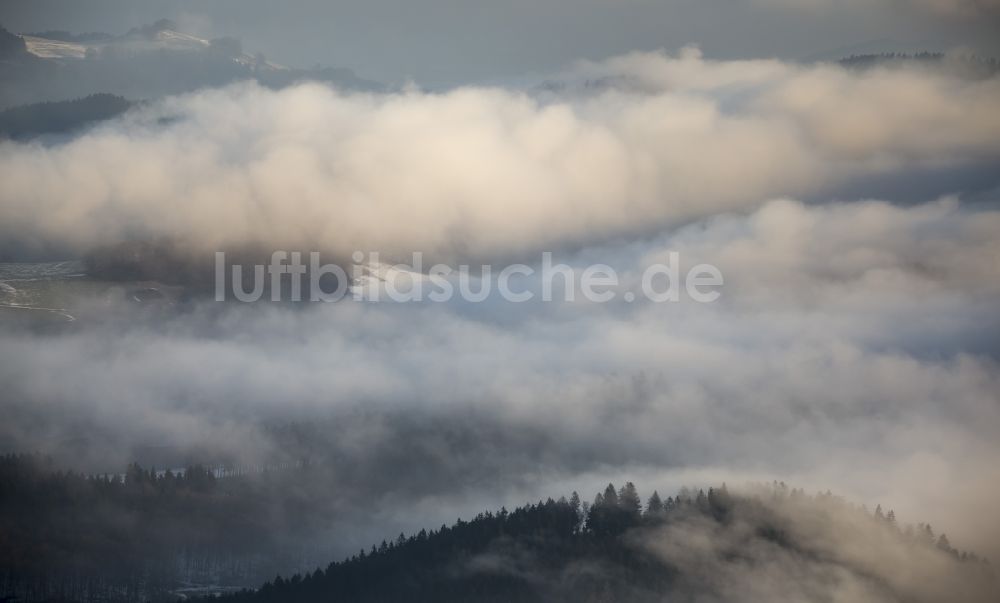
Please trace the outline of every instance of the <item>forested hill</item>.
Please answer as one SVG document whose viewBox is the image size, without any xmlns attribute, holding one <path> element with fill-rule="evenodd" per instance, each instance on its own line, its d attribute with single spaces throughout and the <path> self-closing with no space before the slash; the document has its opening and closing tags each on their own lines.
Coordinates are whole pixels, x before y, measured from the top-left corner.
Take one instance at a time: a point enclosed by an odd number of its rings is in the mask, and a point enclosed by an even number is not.
<svg viewBox="0 0 1000 603">
<path fill-rule="evenodd" d="M 121 97 L 110 94 L 93 94 L 86 97 L 73 100 L 54 102 L 45 102 L 9 108 L 0 112 L 0 139 L 6 137 L 22 140 L 45 134 L 69 134 L 94 123 L 113 118 L 128 110 L 133 103 Z"/>
<path fill-rule="evenodd" d="M 956 549 L 927 525 L 901 526 L 892 511 L 863 509 L 830 494 L 808 495 L 779 483 L 735 489 L 684 490 L 663 500 L 655 491 L 643 502 L 631 482 L 619 489 L 610 485 L 590 503 L 575 496 L 481 514 L 473 519 L 381 543 L 350 558 L 302 575 L 288 575 L 333 557 L 339 531 L 330 529 L 335 491 L 330 466 L 305 462 L 286 469 L 220 477 L 196 464 L 180 472 L 148 470 L 132 464 L 123 475 L 88 476 L 58 470 L 48 460 L 32 455 L 0 455 L 0 601 L 176 601 L 181 594 L 228 592 L 257 585 L 277 573 L 285 576 L 254 590 L 231 595 L 230 602 L 395 601 L 614 601 L 689 600 L 758 602 L 787 601 L 994 601 L 998 586 L 988 563 Z"/>
<path fill-rule="evenodd" d="M 900 527 L 893 513 L 856 507 L 828 493 L 812 496 L 777 483 L 734 494 L 725 487 L 683 492 L 664 500 L 654 491 L 644 508 L 635 487 L 630 483 L 617 491 L 612 484 L 589 505 L 576 495 L 514 509 L 480 514 L 472 520 L 383 542 L 346 560 L 306 574 L 272 580 L 257 591 L 231 595 L 231 602 L 385 601 L 788 601 L 991 601 L 998 585 L 988 562 L 953 548 L 944 534 L 936 536 L 929 525 Z"/>
<path fill-rule="evenodd" d="M 90 476 L 58 469 L 50 460 L 33 455 L 0 455 L 0 601 L 99 601 L 104 602 L 175 601 L 180 588 L 252 586 L 277 573 L 310 566 L 301 559 L 327 559 L 334 553 L 312 554 L 312 545 L 330 524 L 329 491 L 318 484 L 323 468 L 299 466 L 281 470 L 241 473 L 219 478 L 203 466 L 191 465 L 180 471 L 158 471 L 131 464 L 123 474 Z"/>
<path fill-rule="evenodd" d="M 992 77 L 1000 72 L 1000 63 L 996 58 L 979 56 L 971 54 L 950 54 L 924 51 L 912 54 L 904 53 L 891 53 L 857 54 L 841 59 L 837 62 L 845 68 L 862 70 L 880 67 L 921 66 L 932 69 L 944 69 L 953 75 L 970 79 L 983 79 Z"/>
</svg>

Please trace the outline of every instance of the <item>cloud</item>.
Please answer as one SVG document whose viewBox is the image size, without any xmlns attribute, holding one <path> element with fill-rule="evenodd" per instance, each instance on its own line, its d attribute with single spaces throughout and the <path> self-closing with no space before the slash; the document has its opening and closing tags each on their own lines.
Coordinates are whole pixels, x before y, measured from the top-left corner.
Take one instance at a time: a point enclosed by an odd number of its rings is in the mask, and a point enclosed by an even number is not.
<svg viewBox="0 0 1000 603">
<path fill-rule="evenodd" d="M 681 584 L 674 589 L 676 597 L 701 601 L 734 601 L 818 600 L 840 602 L 940 601 L 945 600 L 990 601 L 995 587 L 990 571 L 975 564 L 967 564 L 924 543 L 909 542 L 897 531 L 901 528 L 874 521 L 868 512 L 851 506 L 836 497 L 819 496 L 813 499 L 798 495 L 777 495 L 759 487 L 751 487 L 749 495 L 743 494 L 724 524 L 699 513 L 685 514 L 661 528 L 638 532 L 635 539 L 641 549 L 653 553 L 660 561 L 679 570 Z M 769 528 L 781 534 L 778 538 L 767 538 L 763 532 Z"/>
<path fill-rule="evenodd" d="M 345 515 L 374 496 L 422 508 L 420 517 L 394 514 L 391 501 L 380 512 L 408 531 L 454 518 L 514 492 L 526 498 L 555 494 L 549 484 L 593 476 L 588 491 L 624 471 L 643 471 L 653 483 L 681 470 L 715 470 L 714 476 L 772 475 L 886 505 L 947 530 L 956 543 L 987 553 L 999 550 L 1000 528 L 987 518 L 972 525 L 965 519 L 997 496 L 995 432 L 1000 428 L 997 369 L 997 211 L 964 207 L 951 199 L 907 208 L 874 201 L 815 206 L 779 199 L 751 213 L 713 216 L 652 240 L 585 249 L 564 259 L 575 266 L 596 255 L 630 276 L 671 249 L 681 250 L 686 262 L 714 261 L 728 278 L 717 304 L 529 304 L 501 313 L 471 305 L 316 304 L 308 308 L 201 303 L 183 312 L 162 314 L 97 298 L 67 330 L 43 335 L 17 329 L 0 335 L 0 382 L 5 384 L 2 443 L 8 449 L 44 449 L 67 461 L 114 468 L 150 445 L 246 462 L 319 455 L 339 469 L 330 473 Z M 316 426 L 301 438 L 288 438 L 270 427 L 290 423 Z M 344 542 L 364 539 L 348 523 Z"/>
<path fill-rule="evenodd" d="M 810 206 L 791 200 L 772 200 L 749 216 L 718 215 L 703 225 L 681 230 L 670 238 L 671 249 L 721 267 L 727 275 L 727 291 L 739 290 L 733 301 L 773 310 L 802 304 L 826 307 L 858 305 L 905 304 L 905 295 L 921 303 L 956 290 L 980 299 L 991 299 L 999 293 L 1000 274 L 996 260 L 1000 255 L 996 234 L 1000 229 L 997 212 L 964 209 L 956 198 L 944 198 L 934 202 L 906 208 L 875 200 Z M 647 264 L 666 262 L 668 250 L 651 252 L 643 261 Z"/>
<path fill-rule="evenodd" d="M 643 236 L 725 210 L 749 211 L 771 196 L 811 196 L 868 177 L 894 175 L 994 162 L 1000 152 L 1000 79 L 967 81 L 915 68 L 858 73 L 831 66 L 806 67 L 774 61 L 708 61 L 690 49 L 675 57 L 657 53 L 628 55 L 600 63 L 583 63 L 554 80 L 564 91 L 534 93 L 498 88 L 460 88 L 446 93 L 344 94 L 315 83 L 272 92 L 249 83 L 177 97 L 148 106 L 63 144 L 4 144 L 0 150 L 0 223 L 6 240 L 36 245 L 54 242 L 80 250 L 125 239 L 165 237 L 182 241 L 192 254 L 248 245 L 325 249 L 346 257 L 356 249 L 401 253 L 416 249 L 447 260 L 512 257 L 621 237 Z"/>
<path fill-rule="evenodd" d="M 978 205 L 921 188 L 924 204 L 828 200 L 877 176 L 903 188 L 922 173 L 994 166 L 1000 153 L 1000 79 L 971 80 L 920 68 L 855 70 L 769 61 L 710 61 L 691 49 L 675 57 L 651 52 L 580 64 L 529 90 L 466 87 L 442 93 L 346 94 L 312 83 L 275 91 L 245 84 L 157 101 L 69 141 L 0 145 L 0 237 L 7 246 L 60 244 L 79 252 L 120 240 L 168 238 L 199 260 L 219 248 L 255 245 L 320 249 L 348 257 L 353 250 L 424 251 L 430 261 L 536 259 L 548 249 L 570 264 L 612 263 L 632 286 L 644 267 L 680 250 L 685 263 L 714 262 L 727 278 L 722 300 L 714 304 L 368 304 L 351 302 L 298 307 L 190 302 L 173 309 L 139 308 L 101 283 L 71 302 L 77 321 L 64 328 L 13 328 L 0 332 L 1 448 L 46 451 L 89 470 L 111 470 L 143 454 L 257 462 L 306 454 L 327 458 L 345 553 L 370 540 L 372 516 L 411 532 L 506 498 L 550 496 L 552 483 L 600 482 L 630 471 L 668 482 L 678 473 L 796 476 L 808 485 L 885 503 L 946 528 L 955 543 L 989 553 L 1000 552 L 1000 529 L 992 518 L 968 522 L 996 499 L 1000 407 L 996 343 L 1000 220 L 992 192 Z"/>
</svg>

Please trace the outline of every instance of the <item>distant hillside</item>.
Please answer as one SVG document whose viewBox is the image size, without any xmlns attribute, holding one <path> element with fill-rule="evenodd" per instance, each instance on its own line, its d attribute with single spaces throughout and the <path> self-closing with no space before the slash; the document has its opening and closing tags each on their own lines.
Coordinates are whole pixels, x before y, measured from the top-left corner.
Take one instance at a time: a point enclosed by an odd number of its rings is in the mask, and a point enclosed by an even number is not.
<svg viewBox="0 0 1000 603">
<path fill-rule="evenodd" d="M 0 26 L 0 60 L 20 58 L 27 55 L 27 47 L 23 38 L 8 31 L 4 28 Z"/>
<path fill-rule="evenodd" d="M 664 501 L 654 492 L 644 509 L 631 482 L 617 491 L 612 484 L 588 506 L 574 494 L 570 499 L 550 500 L 514 510 L 480 514 L 474 519 L 382 543 L 323 570 L 270 581 L 259 590 L 232 596 L 231 602 L 406 601 L 748 601 L 752 602 L 791 601 L 990 601 L 997 585 L 989 565 L 951 547 L 946 536 L 936 536 L 929 525 L 899 527 L 892 511 L 870 513 L 829 494 L 810 496 L 779 483 L 736 495 L 724 487 L 695 492 L 686 489 Z"/>
<path fill-rule="evenodd" d="M 706 491 L 685 489 L 663 500 L 655 491 L 643 505 L 634 484 L 617 489 L 610 485 L 589 504 L 577 496 L 479 514 L 474 519 L 407 536 L 401 534 L 323 569 L 273 580 L 257 590 L 232 594 L 229 602 L 502 601 L 733 601 L 767 603 L 774 601 L 990 602 L 998 584 L 988 563 L 958 550 L 928 525 L 900 526 L 893 512 L 854 506 L 828 493 L 811 496 L 778 483 L 731 490 L 724 485 Z M 177 595 L 217 594 L 256 585 L 279 572 L 299 571 L 332 554 L 338 531 L 330 531 L 338 485 L 333 465 L 301 461 L 262 468 L 206 469 L 195 464 L 179 471 L 146 470 L 133 463 L 121 474 L 88 476 L 56 469 L 49 460 L 33 455 L 0 455 L 0 601 L 13 596 L 18 601 L 177 601 Z"/>
<path fill-rule="evenodd" d="M 282 87 L 301 80 L 325 81 L 347 89 L 382 90 L 382 84 L 361 78 L 346 68 L 317 67 L 309 69 L 290 68 L 267 60 L 263 55 L 244 52 L 240 40 L 228 37 L 206 39 L 178 30 L 176 24 L 166 19 L 152 24 L 134 28 L 121 35 L 98 33 L 77 34 L 59 30 L 18 35 L 0 30 L 0 109 L 38 102 L 83 97 L 98 93 L 108 93 L 127 98 L 153 99 L 163 96 L 223 85 L 240 80 L 255 79 L 265 86 Z"/>
<path fill-rule="evenodd" d="M 172 592 L 186 585 L 252 585 L 285 570 L 302 567 L 300 559 L 311 549 L 309 539 L 322 532 L 329 522 L 328 493 L 319 489 L 321 468 L 304 466 L 210 470 L 196 464 L 172 471 L 155 471 L 131 464 L 120 474 L 90 476 L 56 469 L 49 460 L 33 455 L 0 455 L 0 601 L 100 601 L 104 602 L 177 601 Z"/>
<path fill-rule="evenodd" d="M 0 112 L 0 138 L 25 139 L 44 134 L 70 133 L 92 123 L 116 117 L 130 108 L 133 104 L 124 98 L 110 94 L 103 93 L 72 100 L 55 102 L 45 102 L 10 108 Z"/>
<path fill-rule="evenodd" d="M 914 54 L 900 53 L 888 53 L 858 54 L 849 56 L 838 61 L 840 65 L 853 69 L 867 69 L 877 67 L 886 67 L 912 65 L 921 65 L 933 68 L 945 69 L 956 75 L 977 79 L 991 77 L 1000 72 L 1000 63 L 997 59 L 973 55 L 922 52 Z"/>
<path fill-rule="evenodd" d="M 23 34 L 27 37 L 38 38 L 76 43 L 86 43 L 103 42 L 112 40 L 114 36 L 110 34 L 101 32 L 91 32 L 79 34 L 74 34 L 68 31 L 62 30 L 48 30 L 46 31 Z"/>
</svg>

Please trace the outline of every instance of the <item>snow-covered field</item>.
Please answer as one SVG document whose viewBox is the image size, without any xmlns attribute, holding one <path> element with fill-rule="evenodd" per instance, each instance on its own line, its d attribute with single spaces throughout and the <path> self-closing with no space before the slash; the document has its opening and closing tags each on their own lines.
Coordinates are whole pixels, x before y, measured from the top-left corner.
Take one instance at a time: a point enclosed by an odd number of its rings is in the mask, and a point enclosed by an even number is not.
<svg viewBox="0 0 1000 603">
<path fill-rule="evenodd" d="M 211 45 L 211 41 L 189 34 L 165 28 L 151 36 L 131 34 L 103 40 L 92 44 L 52 39 L 29 35 L 23 35 L 28 52 L 40 58 L 69 60 L 86 58 L 89 49 L 99 53 L 109 49 L 126 55 L 157 51 L 203 51 Z M 245 65 L 258 65 L 258 59 L 248 54 L 244 53 L 232 58 L 235 62 Z M 286 69 L 278 63 L 266 62 L 266 66 L 271 69 Z"/>
<path fill-rule="evenodd" d="M 88 47 L 82 44 L 25 35 L 24 37 L 28 52 L 42 58 L 75 59 L 80 59 L 84 58 Z"/>
</svg>

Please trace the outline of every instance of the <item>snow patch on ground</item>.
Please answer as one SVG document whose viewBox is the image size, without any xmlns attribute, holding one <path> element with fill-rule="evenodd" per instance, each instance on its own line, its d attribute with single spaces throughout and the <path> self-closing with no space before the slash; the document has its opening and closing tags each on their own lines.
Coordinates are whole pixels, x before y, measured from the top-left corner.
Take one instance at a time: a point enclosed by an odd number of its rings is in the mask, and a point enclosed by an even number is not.
<svg viewBox="0 0 1000 603">
<path fill-rule="evenodd" d="M 79 59 L 84 58 L 88 47 L 82 44 L 49 39 L 26 35 L 22 36 L 25 41 L 28 52 L 42 58 Z"/>
</svg>

